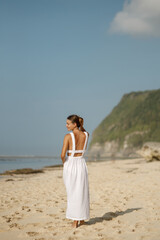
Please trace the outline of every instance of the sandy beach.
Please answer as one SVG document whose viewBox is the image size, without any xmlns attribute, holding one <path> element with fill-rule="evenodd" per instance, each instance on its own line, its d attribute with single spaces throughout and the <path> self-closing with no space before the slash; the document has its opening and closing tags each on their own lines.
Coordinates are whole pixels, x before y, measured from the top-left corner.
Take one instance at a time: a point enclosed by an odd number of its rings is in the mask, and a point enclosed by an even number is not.
<svg viewBox="0 0 160 240">
<path fill-rule="evenodd" d="M 134 159 L 110 161 L 92 162 L 87 162 L 89 180 L 90 196 L 90 219 L 86 221 L 86 224 L 76 228 L 71 227 L 72 220 L 66 219 L 65 215 L 66 211 L 67 199 L 65 187 L 63 181 L 63 167 L 46 168 L 45 173 L 30 174 L 26 175 L 25 174 L 10 176 L 4 176 L 0 181 L 0 197 L 1 201 L 0 210 L 0 239 L 5 240 L 64 240 L 78 240 L 82 239 L 101 240 L 160 240 L 160 161 L 147 163 L 143 158 L 139 159 Z"/>
</svg>

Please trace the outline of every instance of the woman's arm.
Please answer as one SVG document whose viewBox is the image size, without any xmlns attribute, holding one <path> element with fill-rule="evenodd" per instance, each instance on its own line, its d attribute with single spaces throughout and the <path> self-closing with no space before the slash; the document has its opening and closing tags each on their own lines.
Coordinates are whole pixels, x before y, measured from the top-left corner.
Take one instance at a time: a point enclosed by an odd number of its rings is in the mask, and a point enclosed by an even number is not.
<svg viewBox="0 0 160 240">
<path fill-rule="evenodd" d="M 64 165 L 66 152 L 68 150 L 69 144 L 69 135 L 71 134 L 66 134 L 64 138 L 62 150 L 61 154 L 61 158 Z"/>
</svg>

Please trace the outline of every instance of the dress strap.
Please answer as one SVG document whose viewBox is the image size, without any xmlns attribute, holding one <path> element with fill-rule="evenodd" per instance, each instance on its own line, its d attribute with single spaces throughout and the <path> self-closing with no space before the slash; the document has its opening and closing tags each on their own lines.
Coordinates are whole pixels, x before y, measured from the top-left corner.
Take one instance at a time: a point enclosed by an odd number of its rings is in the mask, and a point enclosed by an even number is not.
<svg viewBox="0 0 160 240">
<path fill-rule="evenodd" d="M 73 132 L 70 132 L 72 139 L 72 151 L 71 156 L 73 157 L 74 156 L 75 148 L 75 140 Z"/>
<path fill-rule="evenodd" d="M 87 132 L 84 132 L 86 136 L 85 142 L 82 155 L 83 156 L 85 152 L 87 143 L 88 141 L 88 136 Z"/>
<path fill-rule="evenodd" d="M 86 136 L 85 142 L 83 150 L 87 149 L 86 148 L 87 143 L 88 139 L 88 135 L 87 132 L 84 132 Z"/>
</svg>

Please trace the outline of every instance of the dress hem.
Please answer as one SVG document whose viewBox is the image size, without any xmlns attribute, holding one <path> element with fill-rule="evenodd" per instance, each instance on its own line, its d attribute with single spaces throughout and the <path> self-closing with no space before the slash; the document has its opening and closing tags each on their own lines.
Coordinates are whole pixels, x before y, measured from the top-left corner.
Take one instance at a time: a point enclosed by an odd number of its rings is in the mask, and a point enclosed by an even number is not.
<svg viewBox="0 0 160 240">
<path fill-rule="evenodd" d="M 80 220 L 78 221 L 82 220 L 86 220 L 91 218 L 90 217 L 86 218 L 71 218 L 66 216 L 67 219 L 76 220 Z"/>
</svg>

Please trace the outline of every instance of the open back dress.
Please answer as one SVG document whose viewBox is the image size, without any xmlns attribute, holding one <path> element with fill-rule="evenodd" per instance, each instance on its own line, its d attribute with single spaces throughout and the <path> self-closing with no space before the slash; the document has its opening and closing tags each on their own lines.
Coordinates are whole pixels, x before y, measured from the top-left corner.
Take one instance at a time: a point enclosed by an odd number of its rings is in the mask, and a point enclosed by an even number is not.
<svg viewBox="0 0 160 240">
<path fill-rule="evenodd" d="M 66 157 L 63 168 L 63 180 L 66 188 L 67 196 L 67 203 L 66 218 L 74 220 L 82 220 L 89 219 L 90 217 L 90 205 L 89 186 L 88 175 L 88 171 L 86 163 L 84 156 L 83 156 L 85 152 L 87 147 L 88 137 L 88 133 L 84 132 L 86 136 L 84 145 L 83 150 L 76 150 L 74 133 L 70 132 L 72 139 L 72 150 L 68 150 L 67 152 L 71 153 L 71 155 Z M 82 153 L 82 155 L 80 156 L 74 156 L 75 153 Z"/>
</svg>

